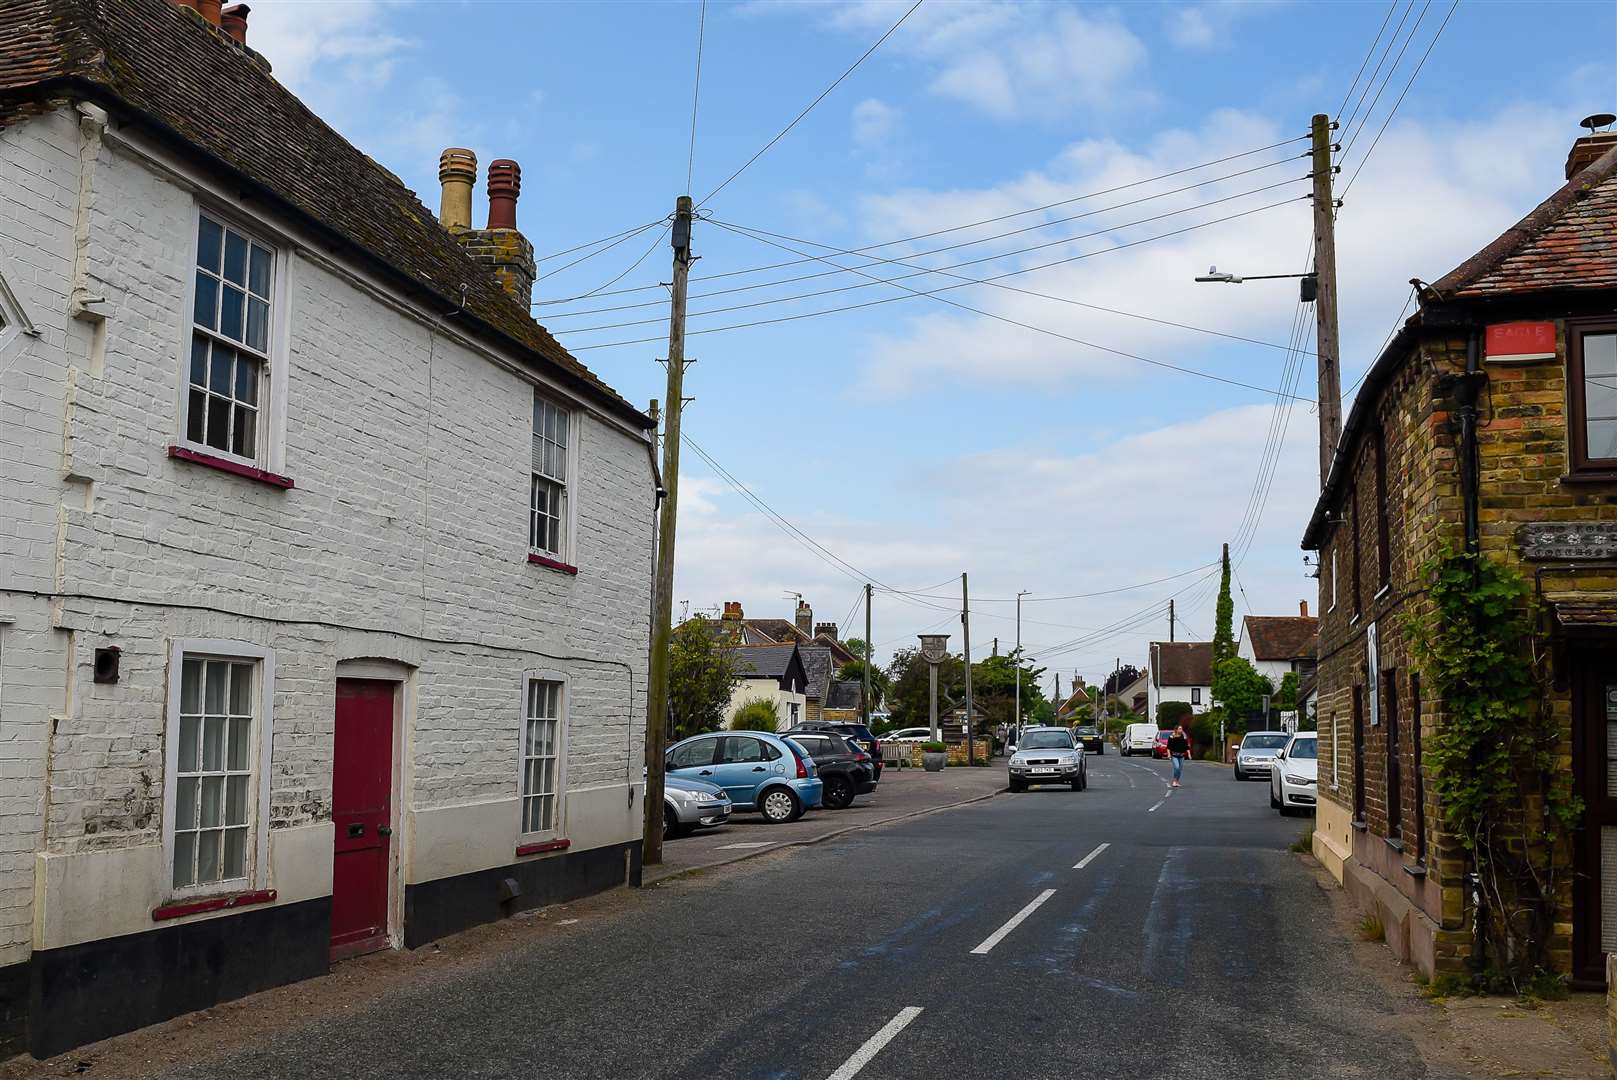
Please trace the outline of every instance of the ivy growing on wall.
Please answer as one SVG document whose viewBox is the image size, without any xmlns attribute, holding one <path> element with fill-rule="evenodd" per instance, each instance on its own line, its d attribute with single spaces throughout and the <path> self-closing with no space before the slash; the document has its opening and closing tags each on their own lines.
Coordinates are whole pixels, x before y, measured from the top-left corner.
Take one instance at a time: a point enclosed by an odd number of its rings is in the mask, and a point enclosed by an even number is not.
<svg viewBox="0 0 1617 1080">
<path fill-rule="evenodd" d="M 1425 743 L 1425 770 L 1447 832 L 1463 846 L 1479 876 L 1489 952 L 1488 965 L 1496 979 L 1518 989 L 1551 965 L 1548 950 L 1555 919 L 1557 858 L 1570 838 L 1582 811 L 1568 772 L 1554 767 L 1558 733 L 1545 691 L 1547 676 L 1534 652 L 1534 612 L 1529 584 L 1518 571 L 1500 562 L 1447 546 L 1423 568 L 1432 605 L 1405 616 L 1404 626 L 1427 685 L 1440 700 L 1442 719 Z"/>
</svg>

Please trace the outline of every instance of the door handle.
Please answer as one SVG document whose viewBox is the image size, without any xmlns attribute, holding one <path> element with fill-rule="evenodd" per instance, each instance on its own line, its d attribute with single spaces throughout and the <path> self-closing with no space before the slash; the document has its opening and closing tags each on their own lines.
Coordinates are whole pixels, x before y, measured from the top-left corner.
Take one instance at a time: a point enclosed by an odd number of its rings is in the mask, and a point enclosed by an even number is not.
<svg viewBox="0 0 1617 1080">
<path fill-rule="evenodd" d="M 764 772 L 767 770 L 762 766 L 755 766 L 752 771 L 755 772 Z"/>
<path fill-rule="evenodd" d="M 384 825 L 379 825 L 376 830 L 377 834 L 382 837 L 386 837 L 391 836 L 392 830 L 390 826 Z"/>
<path fill-rule="evenodd" d="M 366 827 L 361 823 L 348 824 L 347 830 L 347 834 L 350 838 L 363 836 Z"/>
<path fill-rule="evenodd" d="M 705 770 L 700 771 L 698 775 L 705 776 L 713 775 L 711 770 L 703 769 Z"/>
</svg>

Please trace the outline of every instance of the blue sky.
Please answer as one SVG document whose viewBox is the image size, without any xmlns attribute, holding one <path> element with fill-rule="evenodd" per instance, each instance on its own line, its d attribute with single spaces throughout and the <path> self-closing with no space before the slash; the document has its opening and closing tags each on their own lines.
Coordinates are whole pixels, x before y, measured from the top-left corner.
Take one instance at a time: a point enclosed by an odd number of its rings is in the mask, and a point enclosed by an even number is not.
<svg viewBox="0 0 1617 1080">
<path fill-rule="evenodd" d="M 739 599 L 751 615 L 787 615 L 802 592 L 825 622 L 845 618 L 864 579 L 921 596 L 877 592 L 874 637 L 885 654 L 925 628 L 949 630 L 953 575 L 972 573 L 974 653 L 1014 636 L 1009 596 L 1030 589 L 1023 640 L 1040 663 L 1093 678 L 1167 633 L 1160 607 L 1175 594 L 1183 639 L 1211 634 L 1211 584 L 1195 573 L 1139 589 L 1060 600 L 1174 576 L 1215 559 L 1222 541 L 1239 543 L 1237 613 L 1286 614 L 1316 595 L 1296 545 L 1317 488 L 1317 419 L 1305 401 L 1277 410 L 1273 395 L 1168 371 L 1070 338 L 1272 389 L 1297 360 L 1300 397 L 1313 396 L 1313 357 L 1285 351 L 1299 313 L 1294 282 L 1194 285 L 1209 263 L 1246 274 L 1300 271 L 1310 237 L 1300 140 L 1257 155 L 1245 152 L 1305 134 L 1312 113 L 1361 114 L 1346 128 L 1339 232 L 1344 381 L 1352 383 L 1392 328 L 1413 276 L 1434 280 L 1554 190 L 1581 116 L 1617 108 L 1617 8 L 1608 3 L 1460 3 L 1378 142 L 1376 136 L 1450 8 L 1449 2 L 1012 4 L 928 1 L 781 141 L 706 205 L 715 220 L 697 224 L 691 310 L 760 304 L 690 319 L 687 432 L 732 475 L 836 558 L 790 537 L 687 450 L 676 598 L 696 610 Z M 519 223 L 542 256 L 662 219 L 686 185 L 699 3 L 268 3 L 254 6 L 252 41 L 318 112 L 437 207 L 436 154 L 454 144 L 523 164 Z M 758 150 L 905 12 L 907 2 L 708 3 L 691 190 L 700 199 Z M 656 227 L 563 270 L 584 251 L 543 263 L 538 317 L 623 395 L 642 403 L 663 394 L 662 344 L 590 347 L 665 333 L 669 252 Z M 704 293 L 827 271 L 824 261 L 739 276 L 733 272 L 802 258 L 729 229 L 767 229 L 799 252 L 847 249 L 953 228 L 942 237 L 880 249 L 882 256 L 981 277 L 1087 256 L 1004 280 L 1039 297 L 978 284 L 943 294 L 977 313 L 847 273 L 702 298 Z M 894 297 L 859 310 L 708 334 L 695 331 Z M 1256 345 L 1098 311 L 1073 300 L 1255 339 Z M 968 230 L 959 226 L 1123 185 L 1118 192 Z M 1255 500 L 1260 465 L 1280 426 L 1285 439 Z M 1247 155 L 1165 181 L 1140 181 L 1235 154 Z M 928 290 L 960 280 L 928 275 L 906 284 Z M 866 273 L 888 277 L 914 271 L 878 263 Z M 1156 237 L 1250 209 L 1238 219 Z"/>
</svg>

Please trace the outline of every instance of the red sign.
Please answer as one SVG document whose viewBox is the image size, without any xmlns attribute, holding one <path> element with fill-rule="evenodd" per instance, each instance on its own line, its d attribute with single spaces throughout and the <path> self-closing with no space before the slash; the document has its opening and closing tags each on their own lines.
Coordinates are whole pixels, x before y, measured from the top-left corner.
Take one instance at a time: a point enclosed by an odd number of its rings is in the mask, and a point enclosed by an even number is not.
<svg viewBox="0 0 1617 1080">
<path fill-rule="evenodd" d="M 1486 329 L 1485 355 L 1488 362 L 1522 362 L 1555 358 L 1557 338 L 1555 323 L 1550 321 L 1525 321 L 1490 325 Z"/>
</svg>

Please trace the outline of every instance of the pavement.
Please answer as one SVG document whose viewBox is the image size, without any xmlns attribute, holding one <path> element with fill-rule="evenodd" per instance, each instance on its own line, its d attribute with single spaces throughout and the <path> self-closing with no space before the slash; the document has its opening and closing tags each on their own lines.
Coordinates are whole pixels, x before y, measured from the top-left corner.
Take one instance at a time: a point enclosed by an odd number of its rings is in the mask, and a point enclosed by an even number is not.
<svg viewBox="0 0 1617 1080">
<path fill-rule="evenodd" d="M 1184 788 L 1168 792 L 1168 763 L 1092 756 L 1090 789 L 1038 788 L 843 833 L 816 843 L 777 847 L 740 862 L 487 927 L 408 954 L 380 954 L 339 966 L 332 976 L 264 994 L 2 1076 L 277 1078 L 582 1077 L 718 1080 L 999 1080 L 1003 1077 L 1370 1078 L 1376 1080 L 1529 1075 L 1475 1070 L 1443 1042 L 1443 1013 L 1368 944 L 1351 941 L 1342 894 L 1324 889 L 1319 868 L 1286 849 L 1308 823 L 1271 812 L 1263 784 L 1232 784 L 1227 767 L 1190 764 Z"/>
<path fill-rule="evenodd" d="M 702 870 L 753 857 L 781 847 L 817 843 L 850 831 L 990 798 L 1007 788 L 1006 760 L 997 758 L 990 766 L 948 768 L 932 774 L 917 768 L 885 768 L 875 792 L 857 797 L 853 805 L 843 810 L 815 809 L 789 824 L 770 824 L 758 813 L 736 812 L 726 825 L 696 832 L 664 843 L 664 863 L 644 869 L 643 882 L 648 885 L 681 874 Z"/>
</svg>

